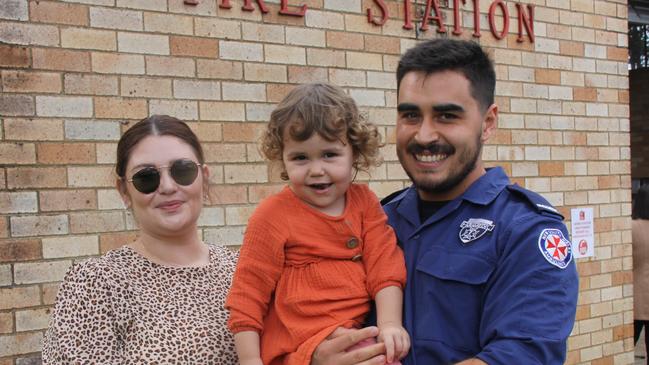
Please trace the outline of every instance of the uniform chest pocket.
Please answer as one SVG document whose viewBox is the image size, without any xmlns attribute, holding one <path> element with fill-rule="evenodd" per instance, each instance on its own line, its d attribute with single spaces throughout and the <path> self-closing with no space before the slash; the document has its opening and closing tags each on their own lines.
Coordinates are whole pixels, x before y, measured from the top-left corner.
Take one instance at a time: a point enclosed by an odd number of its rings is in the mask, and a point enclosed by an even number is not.
<svg viewBox="0 0 649 365">
<path fill-rule="evenodd" d="M 433 250 L 428 252 L 421 258 L 417 264 L 417 271 L 434 277 L 441 280 L 446 280 L 473 285 L 478 285 L 483 284 L 487 281 L 496 266 L 489 261 L 477 256 L 457 253 L 440 250 Z"/>
<path fill-rule="evenodd" d="M 445 251 L 440 249 L 433 249 L 422 256 L 416 265 L 416 272 L 413 282 L 409 283 L 416 299 L 416 339 L 445 343 L 459 351 L 475 354 L 479 346 L 476 335 L 479 331 L 484 296 L 487 282 L 495 268 L 495 264 L 478 256 Z"/>
</svg>

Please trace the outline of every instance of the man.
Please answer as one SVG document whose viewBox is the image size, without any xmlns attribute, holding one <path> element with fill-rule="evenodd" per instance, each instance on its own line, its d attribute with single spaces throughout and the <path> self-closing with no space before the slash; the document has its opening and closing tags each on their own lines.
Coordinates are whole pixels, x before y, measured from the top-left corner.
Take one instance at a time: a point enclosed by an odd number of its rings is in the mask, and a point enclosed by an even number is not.
<svg viewBox="0 0 649 365">
<path fill-rule="evenodd" d="M 494 101 L 495 75 L 493 65 L 479 45 L 466 41 L 438 39 L 421 43 L 404 54 L 397 69 L 398 98 L 396 140 L 399 161 L 414 184 L 384 199 L 384 207 L 405 254 L 408 278 L 404 293 L 404 325 L 411 337 L 412 347 L 403 364 L 408 365 L 460 364 L 465 365 L 494 364 L 563 364 L 566 356 L 566 343 L 574 323 L 578 290 L 578 278 L 563 217 L 541 196 L 510 183 L 502 168 L 486 169 L 481 158 L 482 145 L 494 134 L 499 110 Z M 354 353 L 338 351 L 362 337 L 371 335 L 376 329 L 369 328 L 359 332 L 345 333 L 322 344 L 314 354 L 314 363 L 363 364 L 379 363 L 380 345 Z"/>
</svg>

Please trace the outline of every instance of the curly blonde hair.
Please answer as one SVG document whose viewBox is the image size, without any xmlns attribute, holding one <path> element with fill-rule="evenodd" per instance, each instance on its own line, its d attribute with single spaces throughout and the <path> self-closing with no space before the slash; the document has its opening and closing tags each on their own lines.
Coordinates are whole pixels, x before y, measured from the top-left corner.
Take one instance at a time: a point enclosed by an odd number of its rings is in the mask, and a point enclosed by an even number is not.
<svg viewBox="0 0 649 365">
<path fill-rule="evenodd" d="M 368 171 L 370 167 L 379 165 L 381 161 L 379 154 L 379 148 L 383 146 L 380 135 L 375 125 L 366 121 L 359 111 L 354 100 L 339 87 L 323 83 L 312 83 L 297 86 L 281 101 L 272 113 L 266 130 L 261 138 L 261 150 L 267 159 L 273 161 L 282 161 L 282 156 L 284 145 L 284 133 L 288 131 L 288 136 L 295 141 L 304 141 L 308 139 L 315 133 L 329 141 L 340 140 L 343 135 L 351 145 L 354 156 L 354 169 Z M 283 180 L 289 180 L 285 170 L 281 175 Z"/>
</svg>

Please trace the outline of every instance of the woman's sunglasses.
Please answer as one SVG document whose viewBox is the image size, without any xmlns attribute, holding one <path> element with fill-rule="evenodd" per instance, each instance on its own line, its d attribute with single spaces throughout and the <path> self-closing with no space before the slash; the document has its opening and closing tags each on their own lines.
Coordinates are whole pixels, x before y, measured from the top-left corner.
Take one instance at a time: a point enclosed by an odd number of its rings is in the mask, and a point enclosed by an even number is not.
<svg viewBox="0 0 649 365">
<path fill-rule="evenodd" d="M 174 161 L 169 165 L 157 167 L 146 167 L 138 171 L 129 179 L 127 181 L 132 182 L 133 186 L 140 192 L 144 194 L 149 194 L 154 192 L 159 188 L 161 177 L 161 170 L 167 168 L 172 179 L 178 184 L 184 186 L 190 186 L 196 179 L 200 164 L 188 159 L 180 159 L 175 161 Z"/>
</svg>

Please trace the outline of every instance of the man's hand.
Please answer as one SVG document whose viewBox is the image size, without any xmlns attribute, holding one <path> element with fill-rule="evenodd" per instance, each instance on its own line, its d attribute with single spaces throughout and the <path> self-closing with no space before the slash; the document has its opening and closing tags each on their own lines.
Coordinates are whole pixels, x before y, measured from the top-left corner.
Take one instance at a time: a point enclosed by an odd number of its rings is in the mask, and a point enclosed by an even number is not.
<svg viewBox="0 0 649 365">
<path fill-rule="evenodd" d="M 391 322 L 379 325 L 379 332 L 378 341 L 384 343 L 386 348 L 387 362 L 389 363 L 404 358 L 408 353 L 410 346 L 410 340 L 407 331 L 398 323 Z"/>
<path fill-rule="evenodd" d="M 386 360 L 385 354 L 385 347 L 383 343 L 379 343 L 361 348 L 348 352 L 345 350 L 359 342 L 379 335 L 377 327 L 367 327 L 359 330 L 339 328 L 335 331 L 317 347 L 312 356 L 311 365 L 359 365 L 384 364 Z"/>
</svg>

